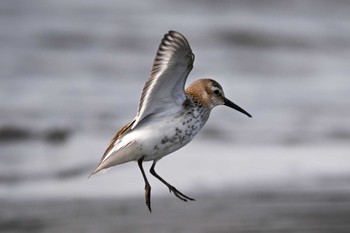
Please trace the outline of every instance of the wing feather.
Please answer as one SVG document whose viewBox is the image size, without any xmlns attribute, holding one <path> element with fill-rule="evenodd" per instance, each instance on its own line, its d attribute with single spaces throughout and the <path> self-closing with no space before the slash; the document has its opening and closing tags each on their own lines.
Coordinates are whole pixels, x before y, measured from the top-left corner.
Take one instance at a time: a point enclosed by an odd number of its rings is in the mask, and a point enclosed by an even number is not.
<svg viewBox="0 0 350 233">
<path fill-rule="evenodd" d="M 115 146 L 118 139 L 120 138 L 128 132 L 129 132 L 132 126 L 135 121 L 131 121 L 133 122 L 128 123 L 117 132 L 110 142 L 101 159 L 97 167 L 96 168 L 89 177 L 90 177 L 95 174 L 104 169 L 105 169 L 105 166 L 103 166 L 104 161 L 106 160 L 109 155 L 111 151 Z"/>
<path fill-rule="evenodd" d="M 174 31 L 169 31 L 162 40 L 156 55 L 149 78 L 146 82 L 142 92 L 138 109 L 138 113 L 135 119 L 134 127 L 144 118 L 151 114 L 158 113 L 177 106 L 178 108 L 185 101 L 186 97 L 184 92 L 184 88 L 187 77 L 193 67 L 194 57 L 189 44 L 185 37 L 179 33 Z"/>
</svg>

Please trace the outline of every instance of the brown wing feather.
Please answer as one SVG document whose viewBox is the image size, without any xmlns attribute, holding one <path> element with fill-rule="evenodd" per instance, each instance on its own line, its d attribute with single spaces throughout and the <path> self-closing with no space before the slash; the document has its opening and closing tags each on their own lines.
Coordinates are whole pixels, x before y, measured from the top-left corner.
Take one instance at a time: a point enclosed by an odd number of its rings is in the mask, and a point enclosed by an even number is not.
<svg viewBox="0 0 350 233">
<path fill-rule="evenodd" d="M 122 136 L 130 130 L 132 126 L 135 121 L 134 119 L 133 121 L 127 124 L 118 131 L 114 137 L 113 137 L 104 153 L 100 161 L 100 163 L 102 162 L 110 150 L 114 147 L 114 143 Z"/>
<path fill-rule="evenodd" d="M 94 171 L 93 171 L 89 177 L 89 178 L 100 171 L 100 169 L 99 168 L 103 161 L 107 155 L 112 149 L 115 145 L 114 145 L 117 140 L 126 133 L 130 130 L 135 121 L 134 119 L 133 121 L 127 124 L 118 131 L 114 137 L 113 137 L 104 153 L 98 165 Z"/>
</svg>

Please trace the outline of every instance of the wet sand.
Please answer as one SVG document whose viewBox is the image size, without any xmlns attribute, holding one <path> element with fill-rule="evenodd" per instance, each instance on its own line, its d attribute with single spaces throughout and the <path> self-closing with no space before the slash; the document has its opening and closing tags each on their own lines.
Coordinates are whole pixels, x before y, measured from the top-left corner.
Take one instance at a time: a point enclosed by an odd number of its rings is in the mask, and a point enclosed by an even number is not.
<svg viewBox="0 0 350 233">
<path fill-rule="evenodd" d="M 335 190 L 303 189 L 290 188 L 262 188 L 249 190 L 200 195 L 195 196 L 197 201 L 190 203 L 184 203 L 171 196 L 165 197 L 152 197 L 153 212 L 149 213 L 143 201 L 143 196 L 131 199 L 95 199 L 18 201 L 1 200 L 0 231 L 4 233 L 35 232 L 84 232 L 88 233 L 131 232 L 189 232 L 193 233 L 200 232 L 234 232 L 239 233 L 262 232 L 301 232 L 324 232 L 341 233 L 350 232 L 350 191 L 345 189 Z"/>
</svg>

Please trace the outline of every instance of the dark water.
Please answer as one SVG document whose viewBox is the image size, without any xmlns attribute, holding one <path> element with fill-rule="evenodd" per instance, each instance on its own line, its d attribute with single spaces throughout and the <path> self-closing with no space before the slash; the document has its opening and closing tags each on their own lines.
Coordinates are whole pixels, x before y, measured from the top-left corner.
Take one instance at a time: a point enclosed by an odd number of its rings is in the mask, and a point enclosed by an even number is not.
<svg viewBox="0 0 350 233">
<path fill-rule="evenodd" d="M 38 1 L 13 0 L 0 2 L 0 186 L 1 232 L 87 232 L 164 231 L 168 228 L 173 232 L 254 232 L 346 232 L 349 202 L 346 196 L 349 191 L 348 178 L 350 174 L 350 78 L 350 4 L 346 1 L 307 0 L 291 1 L 178 1 L 174 2 L 154 1 L 143 2 L 107 0 L 99 1 Z M 157 47 L 162 37 L 168 30 L 177 30 L 187 37 L 196 56 L 195 67 L 189 78 L 189 83 L 200 77 L 211 77 L 220 82 L 224 88 L 226 96 L 252 113 L 253 118 L 249 119 L 222 107 L 214 110 L 209 121 L 197 138 L 185 148 L 162 160 L 158 167 L 160 173 L 184 191 L 207 194 L 202 201 L 188 206 L 160 197 L 168 194 L 163 186 L 151 179 L 156 201 L 159 197 L 159 212 L 148 216 L 143 205 L 143 182 L 136 165 L 131 163 L 116 168 L 108 174 L 88 180 L 88 176 L 98 161 L 108 142 L 118 128 L 133 118 L 142 86 L 147 78 Z M 275 189 L 270 200 L 254 196 L 255 191 L 247 191 L 248 197 L 233 194 L 216 197 L 214 190 L 239 189 L 268 185 L 273 187 L 290 182 L 295 185 L 292 194 Z M 333 189 L 327 189 L 321 183 L 326 179 Z M 318 187 L 311 194 L 305 187 Z M 124 203 L 114 201 L 115 196 Z"/>
</svg>

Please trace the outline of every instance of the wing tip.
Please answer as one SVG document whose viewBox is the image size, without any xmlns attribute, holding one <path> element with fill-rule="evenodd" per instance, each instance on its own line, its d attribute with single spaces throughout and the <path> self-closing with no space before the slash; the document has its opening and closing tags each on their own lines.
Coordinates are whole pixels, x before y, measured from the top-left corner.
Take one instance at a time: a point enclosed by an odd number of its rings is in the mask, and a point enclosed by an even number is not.
<svg viewBox="0 0 350 233">
<path fill-rule="evenodd" d="M 163 39 L 161 45 L 167 46 L 168 45 L 172 45 L 175 41 L 175 43 L 179 43 L 186 46 L 190 47 L 188 42 L 184 35 L 180 33 L 177 31 L 173 30 L 169 30 L 168 33 L 165 34 Z"/>
<path fill-rule="evenodd" d="M 173 30 L 169 30 L 167 34 L 166 35 L 168 34 L 169 35 L 177 37 L 180 37 L 185 38 L 180 32 Z"/>
</svg>

